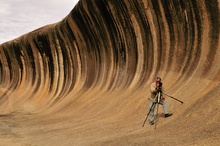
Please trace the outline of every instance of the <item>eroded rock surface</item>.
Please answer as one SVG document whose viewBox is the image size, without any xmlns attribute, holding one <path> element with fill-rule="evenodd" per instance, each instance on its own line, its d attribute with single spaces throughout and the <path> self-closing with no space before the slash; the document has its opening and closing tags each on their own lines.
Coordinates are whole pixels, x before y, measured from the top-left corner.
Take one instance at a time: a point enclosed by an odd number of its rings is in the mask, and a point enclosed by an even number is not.
<svg viewBox="0 0 220 146">
<path fill-rule="evenodd" d="M 220 2 L 216 0 L 146 0 L 81 0 L 66 18 L 55 24 L 48 25 L 28 33 L 16 39 L 0 45 L 0 78 L 1 84 L 0 97 L 0 120 L 1 128 L 0 142 L 6 145 L 60 145 L 64 146 L 75 145 L 179 145 L 216 145 L 220 143 L 219 117 L 220 75 Z M 159 119 L 156 130 L 147 124 L 143 129 L 141 126 L 149 109 L 148 105 L 149 85 L 156 76 L 161 76 L 167 93 L 183 101 L 184 105 L 167 97 L 170 109 L 173 113 L 172 117 L 164 119 L 162 115 L 162 108 L 159 109 Z"/>
</svg>

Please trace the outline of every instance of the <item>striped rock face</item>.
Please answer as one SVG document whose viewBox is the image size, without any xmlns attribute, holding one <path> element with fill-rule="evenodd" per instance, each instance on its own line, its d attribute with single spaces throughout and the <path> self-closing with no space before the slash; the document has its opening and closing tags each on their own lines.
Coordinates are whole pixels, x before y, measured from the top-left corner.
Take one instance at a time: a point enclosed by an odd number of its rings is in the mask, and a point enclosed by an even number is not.
<svg viewBox="0 0 220 146">
<path fill-rule="evenodd" d="M 0 141 L 6 145 L 16 144 L 51 145 L 136 145 L 200 145 L 219 144 L 220 128 L 219 130 L 220 79 L 220 1 L 215 0 L 100 0 L 81 0 L 67 16 L 60 22 L 42 27 L 10 41 L 0 45 L 0 116 L 1 130 Z M 176 101 L 165 96 L 173 116 L 167 119 L 163 119 L 163 110 L 159 108 L 159 119 L 156 132 L 152 126 L 141 127 L 143 121 L 148 112 L 149 87 L 157 76 L 161 76 L 165 92 L 183 101 L 183 105 Z M 8 135 L 7 137 L 1 135 Z"/>
</svg>

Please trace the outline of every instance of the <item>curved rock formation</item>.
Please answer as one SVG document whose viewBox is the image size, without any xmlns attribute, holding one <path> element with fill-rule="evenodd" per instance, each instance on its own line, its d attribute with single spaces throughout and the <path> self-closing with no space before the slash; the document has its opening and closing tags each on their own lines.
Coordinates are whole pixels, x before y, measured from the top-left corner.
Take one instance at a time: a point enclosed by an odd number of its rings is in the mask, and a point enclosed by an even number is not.
<svg viewBox="0 0 220 146">
<path fill-rule="evenodd" d="M 4 136 L 0 136 L 2 143 L 6 145 L 15 144 L 56 145 L 179 145 L 207 145 L 211 144 L 216 145 L 220 143 L 218 136 L 220 135 L 219 125 L 220 65 L 220 16 L 220 4 L 218 0 L 205 1 L 193 0 L 160 0 L 81 0 L 66 18 L 57 23 L 40 28 L 11 41 L 0 45 L 0 72 L 1 90 L 0 94 L 1 114 L 0 123 L 3 124 L 1 131 Z M 162 77 L 166 92 L 184 101 L 183 105 L 167 97 L 170 109 L 174 114 L 171 118 L 165 119 L 160 115 L 156 130 L 148 125 L 142 129 L 141 125 L 148 111 L 147 99 L 149 92 L 149 85 L 157 75 Z M 158 113 L 162 115 L 162 108 Z"/>
</svg>

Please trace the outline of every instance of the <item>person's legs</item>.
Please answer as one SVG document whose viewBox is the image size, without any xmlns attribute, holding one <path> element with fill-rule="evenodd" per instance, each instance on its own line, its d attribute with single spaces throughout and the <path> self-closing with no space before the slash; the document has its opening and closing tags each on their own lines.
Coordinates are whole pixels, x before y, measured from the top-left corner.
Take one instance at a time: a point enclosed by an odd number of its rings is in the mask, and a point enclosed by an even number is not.
<svg viewBox="0 0 220 146">
<path fill-rule="evenodd" d="M 150 109 L 149 114 L 149 123 L 152 124 L 154 123 L 154 113 L 155 105 L 149 98 L 149 107 L 150 107 L 149 111 Z"/>
<path fill-rule="evenodd" d="M 166 101 L 165 99 L 162 103 L 164 113 L 165 117 L 168 117 L 172 115 L 173 114 L 169 112 L 168 106 Z"/>
</svg>

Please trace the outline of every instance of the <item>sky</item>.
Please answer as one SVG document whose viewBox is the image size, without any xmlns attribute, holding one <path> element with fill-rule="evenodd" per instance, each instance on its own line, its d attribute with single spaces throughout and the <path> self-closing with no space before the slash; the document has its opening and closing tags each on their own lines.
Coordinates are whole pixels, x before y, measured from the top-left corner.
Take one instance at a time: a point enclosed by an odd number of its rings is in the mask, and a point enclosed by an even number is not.
<svg viewBox="0 0 220 146">
<path fill-rule="evenodd" d="M 3 42 L 9 41 L 29 32 L 46 25 L 49 24 L 55 23 L 61 20 L 69 14 L 69 13 L 74 7 L 78 2 L 80 0 L 0 0 L 0 44 L 5 43 Z"/>
</svg>

